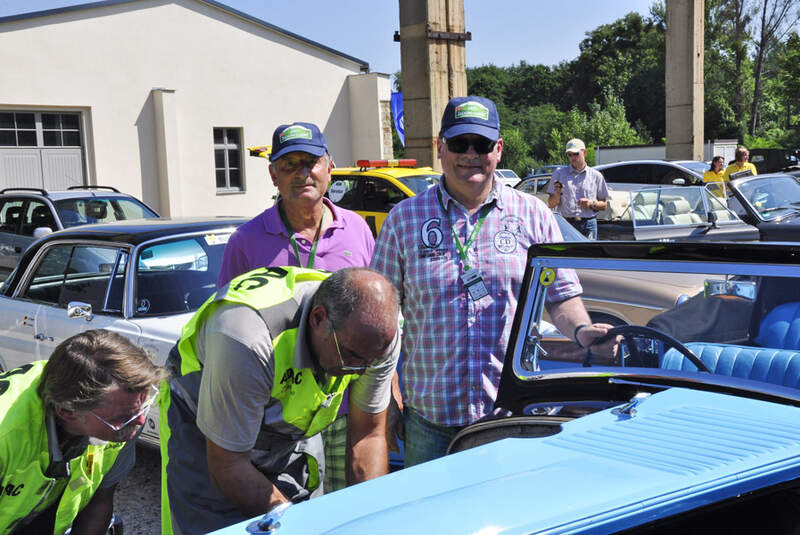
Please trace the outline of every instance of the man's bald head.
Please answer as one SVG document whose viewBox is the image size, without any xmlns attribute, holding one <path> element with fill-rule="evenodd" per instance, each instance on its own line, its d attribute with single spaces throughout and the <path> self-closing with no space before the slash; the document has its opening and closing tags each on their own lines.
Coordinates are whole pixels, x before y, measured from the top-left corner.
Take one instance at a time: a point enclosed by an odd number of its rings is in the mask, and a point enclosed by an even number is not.
<svg viewBox="0 0 800 535">
<path fill-rule="evenodd" d="M 399 301 L 396 289 L 382 274 L 369 268 L 345 268 L 334 273 L 322 282 L 314 297 L 313 308 L 320 305 L 325 308 L 329 321 L 338 328 L 343 328 L 350 322 L 356 323 L 366 334 L 370 332 L 384 337 L 389 336 L 393 339 L 399 313 Z"/>
</svg>

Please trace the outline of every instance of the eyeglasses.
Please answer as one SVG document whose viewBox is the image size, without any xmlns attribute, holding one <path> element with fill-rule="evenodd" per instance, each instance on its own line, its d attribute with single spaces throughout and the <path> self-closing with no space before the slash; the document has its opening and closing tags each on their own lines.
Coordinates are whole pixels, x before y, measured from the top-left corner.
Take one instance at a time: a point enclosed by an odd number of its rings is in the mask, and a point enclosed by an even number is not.
<svg viewBox="0 0 800 535">
<path fill-rule="evenodd" d="M 487 138 L 480 136 L 472 137 L 472 138 L 465 136 L 457 136 L 445 140 L 448 150 L 453 153 L 463 154 L 467 152 L 470 146 L 472 146 L 478 154 L 489 154 L 494 148 L 497 141 L 492 141 Z"/>
<path fill-rule="evenodd" d="M 580 155 L 580 152 L 568 152 L 567 155 L 569 157 L 577 156 Z"/>
<path fill-rule="evenodd" d="M 300 169 L 305 168 L 312 170 L 321 162 L 322 158 L 321 156 L 308 155 L 303 157 L 293 157 L 292 159 L 282 158 L 278 159 L 278 165 L 283 172 L 295 172 Z"/>
<path fill-rule="evenodd" d="M 340 361 L 340 369 L 344 371 L 358 373 L 362 373 L 370 367 L 366 365 L 360 366 L 349 366 L 344 363 L 337 336 L 335 330 L 331 323 L 331 328 L 335 344 Z M 354 357 L 361 361 L 365 360 L 354 355 Z M 354 352 L 350 351 L 351 355 Z"/>
<path fill-rule="evenodd" d="M 112 424 L 97 414 L 93 411 L 89 411 L 93 416 L 115 432 L 118 432 L 125 428 L 138 419 L 149 410 L 157 398 L 159 391 L 155 386 L 151 386 L 151 389 L 154 390 L 154 394 L 146 401 L 141 405 L 140 409 L 137 413 L 122 424 Z"/>
</svg>

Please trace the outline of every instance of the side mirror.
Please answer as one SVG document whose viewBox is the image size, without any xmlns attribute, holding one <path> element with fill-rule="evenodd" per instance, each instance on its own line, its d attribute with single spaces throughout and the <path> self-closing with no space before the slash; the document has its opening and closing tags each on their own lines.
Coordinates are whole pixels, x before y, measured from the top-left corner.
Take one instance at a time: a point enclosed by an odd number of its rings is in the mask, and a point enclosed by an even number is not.
<svg viewBox="0 0 800 535">
<path fill-rule="evenodd" d="M 712 228 L 718 228 L 717 222 L 718 218 L 717 214 L 713 211 L 709 211 L 707 215 L 707 219 L 709 223 L 711 223 Z"/>
<path fill-rule="evenodd" d="M 67 316 L 74 319 L 85 318 L 87 322 L 91 321 L 93 319 L 92 306 L 91 304 L 76 301 L 68 302 L 67 312 Z"/>
<path fill-rule="evenodd" d="M 686 182 L 684 178 L 677 178 L 672 180 L 672 184 L 675 185 L 682 186 L 686 184 Z"/>
<path fill-rule="evenodd" d="M 37 239 L 45 236 L 53 232 L 53 230 L 49 227 L 38 227 L 34 229 L 33 233 L 33 237 Z"/>
</svg>

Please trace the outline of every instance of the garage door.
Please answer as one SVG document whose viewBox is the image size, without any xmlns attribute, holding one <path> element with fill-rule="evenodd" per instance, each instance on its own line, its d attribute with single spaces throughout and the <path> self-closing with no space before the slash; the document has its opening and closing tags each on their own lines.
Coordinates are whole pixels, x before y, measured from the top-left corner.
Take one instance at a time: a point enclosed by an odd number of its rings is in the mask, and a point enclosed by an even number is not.
<svg viewBox="0 0 800 535">
<path fill-rule="evenodd" d="M 13 187 L 35 187 L 50 190 L 61 190 L 73 185 L 85 185 L 82 139 L 80 128 L 80 113 L 65 113 L 0 110 L 0 188 Z"/>
</svg>

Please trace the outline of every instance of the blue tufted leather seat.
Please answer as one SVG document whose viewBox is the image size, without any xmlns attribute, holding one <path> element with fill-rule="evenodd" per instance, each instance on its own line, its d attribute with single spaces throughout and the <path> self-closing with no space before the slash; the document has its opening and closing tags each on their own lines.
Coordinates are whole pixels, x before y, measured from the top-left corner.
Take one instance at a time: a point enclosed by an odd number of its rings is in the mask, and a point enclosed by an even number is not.
<svg viewBox="0 0 800 535">
<path fill-rule="evenodd" d="M 690 342 L 685 345 L 700 358 L 713 373 L 771 383 L 800 389 L 800 351 L 722 344 L 710 344 L 699 342 Z M 675 349 L 669 349 L 663 356 L 661 368 L 675 370 L 695 371 L 698 369 L 693 364 Z"/>
<path fill-rule="evenodd" d="M 767 314 L 762 321 L 757 335 L 754 340 L 756 344 L 765 347 L 800 350 L 800 302 L 788 302 L 775 307 Z"/>
</svg>

